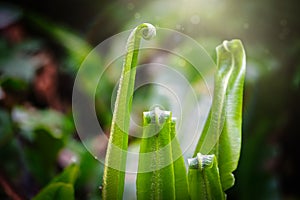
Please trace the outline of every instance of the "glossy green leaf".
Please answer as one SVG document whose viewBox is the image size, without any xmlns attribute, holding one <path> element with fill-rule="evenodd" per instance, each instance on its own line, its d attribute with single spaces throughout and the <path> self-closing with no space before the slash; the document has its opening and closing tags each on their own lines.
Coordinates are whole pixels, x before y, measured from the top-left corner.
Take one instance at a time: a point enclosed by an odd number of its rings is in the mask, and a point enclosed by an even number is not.
<svg viewBox="0 0 300 200">
<path fill-rule="evenodd" d="M 219 173 L 218 165 L 217 160 L 215 155 L 203 155 L 198 153 L 196 157 L 188 160 L 189 162 L 189 170 L 188 174 L 190 194 L 191 200 L 220 200 L 225 199 L 225 194 L 222 189 Z"/>
<path fill-rule="evenodd" d="M 144 127 L 143 132 L 143 138 L 141 142 L 140 149 L 140 153 L 138 169 L 137 180 L 137 199 L 143 200 L 144 199 L 175 199 L 175 189 L 174 170 L 170 159 L 172 159 L 172 152 L 170 143 L 171 137 L 170 133 L 171 127 L 171 116 L 170 112 L 162 111 L 155 107 L 154 111 L 144 112 L 143 123 Z M 165 165 L 165 162 L 169 162 L 170 164 Z M 164 148 L 164 151 L 161 149 Z"/>
<path fill-rule="evenodd" d="M 180 147 L 176 137 L 175 128 L 175 120 L 172 120 L 171 116 L 171 112 L 166 111 L 162 111 L 156 108 L 153 111 L 145 112 L 143 122 L 144 122 L 143 137 L 140 148 L 140 153 L 137 178 L 137 199 L 188 199 L 188 189 L 186 171 Z"/>
<path fill-rule="evenodd" d="M 126 50 L 127 50 L 124 61 L 122 74 L 121 76 L 115 104 L 109 142 L 106 157 L 103 184 L 103 199 L 122 199 L 124 184 L 127 150 L 128 146 L 128 135 L 130 120 L 130 116 L 131 104 L 134 87 L 136 68 L 141 38 L 149 39 L 155 35 L 156 31 L 154 26 L 150 24 L 144 23 L 135 28 L 131 33 L 128 39 Z"/>
<path fill-rule="evenodd" d="M 74 183 L 77 177 L 79 169 L 78 165 L 74 164 L 73 164 L 68 167 L 58 176 L 51 181 L 49 185 L 48 185 L 39 192 L 33 199 L 34 200 L 50 200 L 55 199 L 60 200 L 71 199 L 69 200 L 75 199 L 74 196 Z"/>
<path fill-rule="evenodd" d="M 202 154 L 215 154 L 218 161 L 222 186 L 224 191 L 231 187 L 234 183 L 234 179 L 232 172 L 236 169 L 238 162 L 240 153 L 241 143 L 242 108 L 244 79 L 246 67 L 246 61 L 244 48 L 240 40 L 233 40 L 231 41 L 224 41 L 223 44 L 217 47 L 217 66 L 218 68 L 215 77 L 215 81 L 213 101 L 211 109 L 200 138 L 195 151 L 194 156 L 199 152 Z"/>
</svg>

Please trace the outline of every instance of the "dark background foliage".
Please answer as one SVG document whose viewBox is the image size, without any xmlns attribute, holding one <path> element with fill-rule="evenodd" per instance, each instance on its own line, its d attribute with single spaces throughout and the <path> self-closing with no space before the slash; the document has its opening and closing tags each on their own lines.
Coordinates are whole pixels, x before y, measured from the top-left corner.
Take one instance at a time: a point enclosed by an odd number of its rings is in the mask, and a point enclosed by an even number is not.
<svg viewBox="0 0 300 200">
<path fill-rule="evenodd" d="M 72 120 L 70 105 L 73 79 L 80 59 L 85 53 L 77 52 L 76 48 L 51 32 L 55 27 L 75 36 L 80 44 L 94 46 L 112 35 L 133 27 L 142 22 L 146 21 L 162 27 L 176 29 L 192 37 L 205 47 L 214 58 L 214 48 L 225 39 L 239 38 L 243 41 L 247 54 L 247 74 L 245 86 L 245 98 L 243 122 L 243 143 L 239 167 L 235 173 L 236 185 L 228 191 L 228 199 L 299 199 L 299 147 L 299 132 L 297 127 L 300 117 L 299 103 L 300 99 L 300 21 L 298 1 L 294 0 L 283 1 L 275 0 L 249 1 L 244 0 L 182 1 L 137 1 L 133 0 L 101 1 L 90 0 L 86 1 L 39 1 L 27 0 L 19 1 L 13 0 L 8 2 L 2 2 L 0 6 L 7 4 L 14 5 L 22 14 L 16 21 L 1 29 L 0 69 L 2 73 L 7 69 L 7 63 L 18 66 L 22 77 L 27 77 L 27 72 L 31 70 L 32 75 L 27 78 L 16 78 L 13 71 L 11 76 L 1 76 L 1 90 L 5 97 L 1 97 L 0 116 L 0 184 L 0 199 L 7 199 L 11 195 L 6 188 L 11 188 L 12 193 L 27 198 L 32 197 L 69 163 L 75 154 L 80 160 L 80 174 L 75 186 L 75 194 L 78 199 L 86 199 L 99 198 L 100 194 L 98 187 L 101 183 L 102 166 L 87 152 L 78 139 Z M 107 82 L 107 96 L 100 97 L 98 111 L 106 115 L 98 118 L 108 131 L 111 115 L 106 103 L 110 101 L 112 85 Z M 32 58 L 38 58 L 42 64 L 35 70 Z M 21 60 L 16 59 L 19 51 L 25 53 Z M 49 78 L 50 85 L 42 87 Z M 42 20 L 39 25 L 33 18 Z M 7 29 L 17 31 L 17 36 L 13 37 L 14 32 Z M 18 30 L 22 36 L 18 42 Z"/>
</svg>

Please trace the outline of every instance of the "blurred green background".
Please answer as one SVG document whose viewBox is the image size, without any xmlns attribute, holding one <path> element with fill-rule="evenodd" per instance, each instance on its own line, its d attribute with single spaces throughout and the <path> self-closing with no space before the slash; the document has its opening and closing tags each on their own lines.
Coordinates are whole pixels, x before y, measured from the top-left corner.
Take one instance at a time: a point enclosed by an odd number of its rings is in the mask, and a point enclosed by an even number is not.
<svg viewBox="0 0 300 200">
<path fill-rule="evenodd" d="M 275 0 L 248 1 L 244 0 L 193 0 L 139 1 L 135 0 L 103 1 L 90 0 L 82 1 L 55 1 L 12 0 L 0 3 L 0 159 L 0 199 L 12 199 L 16 197 L 27 200 L 35 195 L 69 164 L 76 161 L 79 167 L 79 174 L 74 186 L 76 199 L 99 199 L 101 195 L 99 188 L 101 184 L 103 167 L 84 147 L 77 136 L 72 117 L 71 100 L 73 81 L 80 64 L 93 47 L 113 35 L 132 28 L 143 22 L 149 22 L 158 27 L 173 29 L 188 35 L 200 43 L 214 59 L 215 47 L 226 39 L 240 38 L 247 52 L 247 72 L 245 84 L 243 125 L 243 143 L 239 167 L 235 173 L 236 181 L 235 186 L 227 191 L 228 199 L 300 199 L 299 187 L 300 149 L 298 144 L 300 137 L 297 126 L 300 118 L 300 41 L 300 21 L 298 0 L 281 1 Z M 121 70 L 121 66 L 109 72 L 112 75 L 99 86 L 100 93 L 95 96 L 99 121 L 105 132 L 109 132 L 111 117 L 111 95 Z M 105 151 L 106 144 L 100 137 L 91 142 L 99 152 Z M 145 98 L 151 99 L 151 92 L 139 93 L 136 101 L 144 102 Z M 195 86 L 197 81 L 192 72 L 186 71 Z M 100 62 L 101 58 L 95 58 L 94 62 Z"/>
</svg>

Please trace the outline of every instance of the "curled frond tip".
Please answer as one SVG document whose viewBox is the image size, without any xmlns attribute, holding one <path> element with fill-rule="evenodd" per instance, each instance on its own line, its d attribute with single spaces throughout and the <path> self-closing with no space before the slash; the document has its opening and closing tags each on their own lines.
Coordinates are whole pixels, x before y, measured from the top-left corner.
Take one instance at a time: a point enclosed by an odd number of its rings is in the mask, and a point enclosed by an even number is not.
<svg viewBox="0 0 300 200">
<path fill-rule="evenodd" d="M 148 23 L 144 23 L 140 25 L 139 24 L 138 29 L 140 29 L 140 32 L 142 36 L 145 40 L 149 40 L 153 38 L 154 36 L 155 38 L 156 33 L 156 29 L 152 24 Z"/>
</svg>

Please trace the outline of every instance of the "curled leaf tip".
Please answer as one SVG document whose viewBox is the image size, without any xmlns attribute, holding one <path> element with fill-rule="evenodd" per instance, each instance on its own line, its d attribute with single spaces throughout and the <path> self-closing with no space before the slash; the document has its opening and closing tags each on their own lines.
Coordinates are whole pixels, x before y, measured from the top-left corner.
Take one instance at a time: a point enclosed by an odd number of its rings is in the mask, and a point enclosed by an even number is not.
<svg viewBox="0 0 300 200">
<path fill-rule="evenodd" d="M 243 46 L 241 40 L 237 39 L 234 39 L 230 41 L 225 40 L 222 45 L 225 49 L 227 51 L 233 53 L 231 52 L 236 51 L 237 48 L 238 51 L 242 51 L 243 53 Z"/>
<path fill-rule="evenodd" d="M 199 162 L 197 157 L 192 158 L 188 159 L 188 165 L 190 169 L 198 169 L 199 167 Z"/>
<path fill-rule="evenodd" d="M 172 123 L 176 124 L 177 120 L 177 118 L 176 117 L 172 117 L 171 120 Z"/>
<path fill-rule="evenodd" d="M 229 41 L 225 40 L 223 41 L 223 45 L 226 51 L 230 52 L 229 48 L 228 47 L 228 42 Z"/>
<path fill-rule="evenodd" d="M 163 124 L 167 118 L 168 119 L 170 117 L 171 113 L 170 111 L 166 111 L 162 110 L 158 107 L 155 107 L 154 109 L 148 112 L 144 112 L 143 114 L 144 114 L 145 119 L 147 119 L 147 122 L 154 124 Z"/>
<path fill-rule="evenodd" d="M 140 27 L 140 32 L 142 36 L 145 40 L 149 40 L 156 36 L 156 29 L 152 24 L 148 23 L 144 23 L 138 26 L 139 29 Z"/>
<path fill-rule="evenodd" d="M 215 155 L 202 155 L 201 153 L 197 153 L 197 156 L 193 158 L 189 159 L 188 160 L 188 165 L 190 169 L 199 169 L 201 170 L 207 168 L 211 168 L 213 164 L 213 162 Z"/>
</svg>

